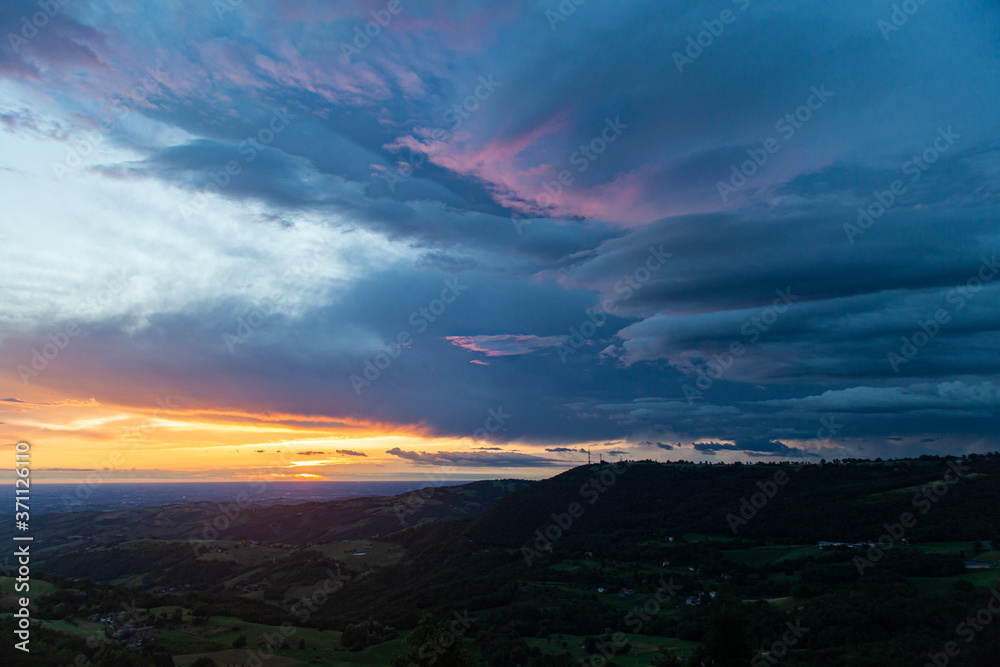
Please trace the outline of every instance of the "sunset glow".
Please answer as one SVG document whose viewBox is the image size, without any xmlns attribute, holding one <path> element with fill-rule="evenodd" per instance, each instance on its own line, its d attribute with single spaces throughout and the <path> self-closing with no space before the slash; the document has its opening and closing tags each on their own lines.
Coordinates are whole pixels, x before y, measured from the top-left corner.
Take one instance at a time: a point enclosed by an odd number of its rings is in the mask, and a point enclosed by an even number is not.
<svg viewBox="0 0 1000 667">
<path fill-rule="evenodd" d="M 783 5 L 766 11 L 749 2 L 725 2 L 731 23 L 692 3 L 586 4 L 560 3 L 402 3 L 383 27 L 365 3 L 60 3 L 52 16 L 19 0 L 0 8 L 5 46 L 0 56 L 0 295 L 0 447 L 33 442 L 39 479 L 73 479 L 94 470 L 113 470 L 106 480 L 405 479 L 427 475 L 544 477 L 592 458 L 718 461 L 881 457 L 993 450 L 1000 396 L 996 315 L 1000 302 L 996 215 L 1000 207 L 996 114 L 988 94 L 999 82 L 990 10 L 973 3 L 948 12 L 927 6 L 898 33 L 881 29 L 885 7 L 811 6 L 808 20 Z M 951 51 L 928 51 L 941 29 L 955 38 Z"/>
</svg>

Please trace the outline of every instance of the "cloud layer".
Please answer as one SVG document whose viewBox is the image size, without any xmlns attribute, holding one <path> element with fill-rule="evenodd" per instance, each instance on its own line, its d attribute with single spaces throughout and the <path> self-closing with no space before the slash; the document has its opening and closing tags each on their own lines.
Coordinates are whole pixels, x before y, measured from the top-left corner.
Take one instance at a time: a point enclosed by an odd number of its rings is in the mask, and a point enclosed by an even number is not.
<svg viewBox="0 0 1000 667">
<path fill-rule="evenodd" d="M 17 0 L 0 8 L 0 33 L 14 35 L 0 52 L 0 189 L 6 208 L 0 228 L 0 289 L 9 301 L 0 316 L 5 422 L 28 404 L 86 402 L 147 411 L 154 396 L 170 394 L 192 411 L 299 415 L 507 447 L 498 452 L 324 446 L 347 460 L 382 457 L 389 466 L 548 467 L 596 442 L 611 441 L 603 453 L 641 456 L 798 457 L 811 453 L 894 455 L 997 449 L 1000 287 L 1000 129 L 993 102 L 1000 87 L 996 3 L 926 4 L 899 30 L 884 35 L 885 6 L 734 2 L 735 21 L 695 55 L 688 44 L 719 11 L 697 2 L 639 2 L 615 8 L 586 4 L 554 25 L 546 16 L 554 3 L 408 3 L 375 38 L 354 41 L 371 17 L 366 3 L 165 3 L 126 10 L 100 2 L 68 3 L 40 26 L 31 26 L 38 4 Z M 0 425 L 11 440 L 23 437 L 20 423 Z"/>
</svg>

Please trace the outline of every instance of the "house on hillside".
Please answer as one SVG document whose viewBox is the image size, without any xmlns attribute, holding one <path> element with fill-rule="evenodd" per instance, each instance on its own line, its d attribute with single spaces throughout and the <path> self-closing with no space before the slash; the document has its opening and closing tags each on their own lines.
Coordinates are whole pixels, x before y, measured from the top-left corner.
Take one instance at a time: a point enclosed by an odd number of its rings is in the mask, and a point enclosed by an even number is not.
<svg viewBox="0 0 1000 667">
<path fill-rule="evenodd" d="M 964 565 L 965 569 L 990 569 L 998 567 L 998 564 L 988 562 L 978 561 L 973 561 L 965 560 Z"/>
<path fill-rule="evenodd" d="M 821 549 L 835 548 L 844 547 L 852 549 L 861 549 L 873 547 L 875 544 L 870 542 L 868 543 L 853 543 L 839 542 L 819 541 L 817 546 Z M 905 538 L 901 543 L 908 544 L 908 542 Z"/>
</svg>

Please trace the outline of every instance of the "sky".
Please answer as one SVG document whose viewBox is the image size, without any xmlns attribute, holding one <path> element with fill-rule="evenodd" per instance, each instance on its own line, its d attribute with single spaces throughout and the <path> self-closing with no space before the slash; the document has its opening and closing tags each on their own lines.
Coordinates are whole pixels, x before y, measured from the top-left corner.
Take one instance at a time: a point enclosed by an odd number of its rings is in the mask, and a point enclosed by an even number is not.
<svg viewBox="0 0 1000 667">
<path fill-rule="evenodd" d="M 728 0 L 665 2 L 388 0 L 328 2 L 13 2 L 0 5 L 0 444 L 28 441 L 38 479 L 123 481 L 545 477 L 597 457 L 705 461 L 820 460 L 995 451 L 1000 413 L 1000 225 L 1000 7 L 995 2 L 923 3 Z"/>
</svg>

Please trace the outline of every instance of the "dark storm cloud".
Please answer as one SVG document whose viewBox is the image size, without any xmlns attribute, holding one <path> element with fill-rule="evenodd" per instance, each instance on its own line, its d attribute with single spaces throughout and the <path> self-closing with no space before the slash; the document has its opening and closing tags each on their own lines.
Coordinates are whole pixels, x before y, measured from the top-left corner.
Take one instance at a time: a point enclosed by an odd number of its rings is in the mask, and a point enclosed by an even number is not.
<svg viewBox="0 0 1000 667">
<path fill-rule="evenodd" d="M 829 390 L 820 395 L 794 399 L 779 399 L 763 401 L 764 405 L 787 408 L 791 407 L 820 412 L 867 413 L 871 412 L 884 413 L 934 414 L 939 411 L 959 410 L 971 416 L 977 413 L 984 417 L 994 413 L 1000 406 L 1000 385 L 990 382 L 983 382 L 972 385 L 955 381 L 935 384 L 929 383 L 912 384 L 905 387 L 855 387 L 843 390 Z"/>
<path fill-rule="evenodd" d="M 802 449 L 791 447 L 779 441 L 775 440 L 760 439 L 758 440 L 737 440 L 735 444 L 738 449 L 751 456 L 760 457 L 783 456 L 796 457 L 812 456 L 812 454 L 806 452 Z"/>
<path fill-rule="evenodd" d="M 797 458 L 814 455 L 798 448 L 794 448 L 775 440 L 760 439 L 758 440 L 739 440 L 734 443 L 720 443 L 716 442 L 696 443 L 692 445 L 695 450 L 702 453 L 713 455 L 721 451 L 739 452 L 752 457 L 790 457 Z"/>
<path fill-rule="evenodd" d="M 695 443 L 691 446 L 697 451 L 711 455 L 715 455 L 719 451 L 735 451 L 738 449 L 735 445 L 727 443 L 707 442 L 709 443 Z"/>
<path fill-rule="evenodd" d="M 43 8 L 36 2 L 29 0 L 11 0 L 0 5 L 0 32 L 3 36 L 4 48 L 0 49 L 0 74 L 14 78 L 34 79 L 44 77 L 44 71 L 50 68 L 76 67 L 80 69 L 97 69 L 105 66 L 97 52 L 103 47 L 106 39 L 101 32 L 81 23 L 72 16 L 70 9 L 59 3 L 38 15 Z"/>
<path fill-rule="evenodd" d="M 427 452 L 405 451 L 398 448 L 393 448 L 385 452 L 418 465 L 445 466 L 480 467 L 527 467 L 561 465 L 562 462 L 531 455 L 509 452 L 501 454 L 489 454 L 481 451 L 467 452 Z"/>
<path fill-rule="evenodd" d="M 641 446 L 650 447 L 654 446 L 661 449 L 669 451 L 674 449 L 674 446 L 666 443 L 658 442 L 644 441 L 637 443 Z"/>
</svg>

